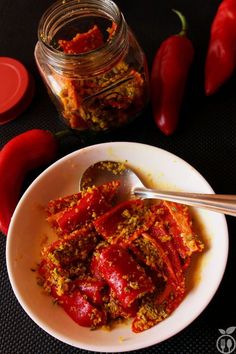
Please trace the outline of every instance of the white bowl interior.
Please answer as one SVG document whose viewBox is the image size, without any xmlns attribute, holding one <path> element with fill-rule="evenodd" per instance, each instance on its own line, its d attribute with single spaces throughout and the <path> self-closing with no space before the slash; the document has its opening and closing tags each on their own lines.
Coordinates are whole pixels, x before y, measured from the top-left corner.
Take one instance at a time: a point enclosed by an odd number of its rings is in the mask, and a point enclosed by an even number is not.
<svg viewBox="0 0 236 354">
<path fill-rule="evenodd" d="M 214 295 L 222 278 L 226 264 L 228 252 L 228 232 L 225 217 L 217 213 L 199 209 L 194 211 L 194 217 L 202 227 L 200 229 L 207 247 L 203 254 L 198 256 L 193 267 L 194 276 L 189 283 L 189 291 L 183 302 L 171 316 L 156 326 L 139 334 L 132 333 L 129 324 L 121 325 L 109 332 L 102 330 L 93 331 L 79 326 L 58 306 L 54 305 L 51 298 L 44 294 L 36 281 L 36 273 L 31 270 L 35 268 L 40 258 L 40 250 L 44 241 L 48 242 L 54 237 L 46 222 L 43 208 L 47 203 L 51 199 L 77 192 L 79 177 L 88 166 L 100 160 L 110 160 L 127 162 L 129 166 L 134 168 L 145 180 L 150 187 L 156 187 L 162 189 L 172 189 L 192 192 L 213 193 L 212 189 L 206 181 L 195 169 L 178 157 L 161 149 L 138 143 L 117 142 L 96 145 L 79 150 L 59 160 L 43 172 L 31 185 L 23 195 L 14 213 L 10 226 L 7 241 L 7 266 L 10 280 L 17 299 L 30 317 L 43 329 L 56 338 L 73 346 L 88 350 L 104 352 L 119 352 L 133 350 L 149 346 L 160 342 L 177 333 L 188 325 L 202 312 Z"/>
</svg>

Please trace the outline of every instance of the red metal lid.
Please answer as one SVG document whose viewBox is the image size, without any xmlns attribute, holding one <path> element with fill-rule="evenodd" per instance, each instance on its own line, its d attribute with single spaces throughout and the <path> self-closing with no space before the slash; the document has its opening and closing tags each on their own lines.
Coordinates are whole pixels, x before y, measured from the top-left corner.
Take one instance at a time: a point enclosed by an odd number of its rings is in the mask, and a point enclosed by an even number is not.
<svg viewBox="0 0 236 354">
<path fill-rule="evenodd" d="M 27 108 L 31 101 L 33 97 L 34 89 L 34 84 L 32 78 L 22 63 L 15 59 L 6 57 L 0 57 L 0 124 L 6 123 L 14 119 L 19 115 Z"/>
</svg>

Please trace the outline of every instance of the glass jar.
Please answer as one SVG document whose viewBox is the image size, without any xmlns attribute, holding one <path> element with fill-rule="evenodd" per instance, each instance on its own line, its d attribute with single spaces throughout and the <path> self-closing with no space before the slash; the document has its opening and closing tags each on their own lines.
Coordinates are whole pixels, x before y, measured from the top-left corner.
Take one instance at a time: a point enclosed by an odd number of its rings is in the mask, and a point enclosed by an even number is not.
<svg viewBox="0 0 236 354">
<path fill-rule="evenodd" d="M 45 12 L 40 21 L 38 32 L 38 41 L 35 48 L 35 57 L 39 70 L 51 97 L 63 119 L 70 128 L 80 131 L 104 131 L 119 127 L 129 122 L 139 115 L 147 103 L 149 97 L 148 88 L 148 74 L 145 56 L 137 41 L 128 26 L 122 14 L 115 3 L 110 0 L 70 0 L 55 3 Z"/>
</svg>

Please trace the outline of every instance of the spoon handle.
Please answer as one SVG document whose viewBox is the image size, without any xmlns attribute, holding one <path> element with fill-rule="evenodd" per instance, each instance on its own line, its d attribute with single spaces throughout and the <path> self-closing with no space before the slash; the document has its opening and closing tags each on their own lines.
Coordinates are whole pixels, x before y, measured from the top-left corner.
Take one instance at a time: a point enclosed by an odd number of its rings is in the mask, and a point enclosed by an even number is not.
<svg viewBox="0 0 236 354">
<path fill-rule="evenodd" d="M 152 189 L 145 188 L 139 187 L 135 187 L 133 190 L 134 195 L 138 196 L 145 199 L 160 199 L 179 203 L 191 206 L 203 208 L 217 212 L 222 213 L 227 215 L 236 216 L 236 195 L 227 195 L 219 194 L 221 195 L 213 194 L 204 194 L 192 193 L 178 192 L 160 191 Z"/>
</svg>

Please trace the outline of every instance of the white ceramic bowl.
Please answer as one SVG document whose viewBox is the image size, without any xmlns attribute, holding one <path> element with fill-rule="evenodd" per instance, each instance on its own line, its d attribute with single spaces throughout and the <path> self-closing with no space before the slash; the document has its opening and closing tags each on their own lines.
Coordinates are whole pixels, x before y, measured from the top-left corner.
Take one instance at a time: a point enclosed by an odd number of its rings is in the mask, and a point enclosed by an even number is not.
<svg viewBox="0 0 236 354">
<path fill-rule="evenodd" d="M 102 330 L 93 331 L 79 326 L 58 306 L 53 305 L 51 298 L 45 295 L 36 283 L 36 274 L 30 270 L 35 267 L 40 257 L 40 250 L 45 239 L 53 237 L 45 219 L 43 208 L 49 200 L 78 191 L 78 183 L 80 175 L 90 165 L 100 160 L 106 160 L 125 161 L 147 180 L 149 186 L 164 189 L 173 189 L 191 192 L 212 193 L 212 189 L 203 177 L 190 165 L 176 156 L 164 150 L 143 144 L 123 142 L 115 142 L 91 146 L 74 152 L 56 162 L 42 173 L 31 185 L 23 195 L 15 211 L 11 222 L 7 239 L 7 265 L 10 281 L 15 294 L 22 307 L 32 319 L 43 329 L 56 338 L 73 346 L 88 350 L 100 352 L 120 352 L 138 349 L 153 345 L 169 338 L 179 332 L 191 323 L 206 307 L 214 295 L 220 283 L 225 269 L 228 252 L 228 234 L 226 221 L 224 215 L 204 210 L 194 210 L 194 217 L 201 224 L 202 236 L 206 244 L 205 252 L 199 256 L 194 266 L 194 281 L 190 282 L 188 293 L 184 300 L 171 316 L 151 329 L 138 334 L 132 333 L 129 325 L 122 325 L 109 332 Z"/>
</svg>

